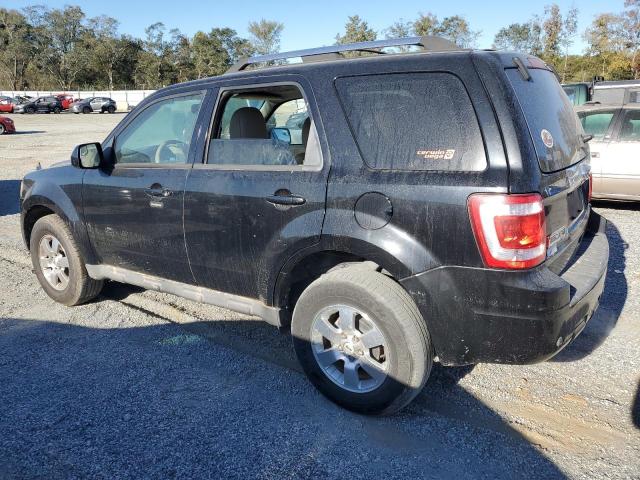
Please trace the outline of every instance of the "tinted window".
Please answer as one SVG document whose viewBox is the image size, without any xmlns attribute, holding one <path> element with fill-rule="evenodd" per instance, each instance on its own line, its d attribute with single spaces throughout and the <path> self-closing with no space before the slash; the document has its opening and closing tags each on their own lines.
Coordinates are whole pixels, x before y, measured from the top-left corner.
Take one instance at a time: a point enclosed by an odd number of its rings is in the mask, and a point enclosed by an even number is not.
<svg viewBox="0 0 640 480">
<path fill-rule="evenodd" d="M 608 111 L 604 112 L 600 111 L 598 112 L 581 112 L 578 114 L 582 124 L 585 133 L 593 135 L 596 139 L 605 137 L 616 111 Z"/>
<path fill-rule="evenodd" d="M 336 86 L 350 125 L 364 160 L 372 169 L 479 171 L 487 167 L 483 144 L 476 116 L 468 95 L 461 81 L 455 75 L 444 73 L 419 73 L 409 74 L 371 75 L 336 79 Z"/>
<path fill-rule="evenodd" d="M 550 172 L 562 169 L 579 162 L 585 155 L 580 138 L 582 131 L 577 116 L 571 103 L 561 87 L 554 74 L 548 70 L 529 68 L 531 77 L 529 81 L 525 80 L 517 69 L 507 69 L 506 73 L 515 91 L 517 99 L 521 107 L 533 140 L 541 170 L 545 172 Z"/>
<path fill-rule="evenodd" d="M 274 85 L 225 93 L 219 107 L 222 111 L 215 115 L 221 119 L 215 130 L 216 134 L 210 141 L 207 157 L 208 164 L 243 166 L 284 166 L 288 167 L 321 165 L 321 154 L 315 126 L 307 114 L 307 105 L 302 93 L 296 85 Z M 302 114 L 305 118 L 297 118 Z"/>
<path fill-rule="evenodd" d="M 622 122 L 619 136 L 619 140 L 624 141 L 640 141 L 640 110 L 631 110 L 625 112 L 623 118 Z"/>
<path fill-rule="evenodd" d="M 204 95 L 196 94 L 159 101 L 148 107 L 129 124 L 116 140 L 115 145 L 116 162 L 121 163 L 186 163 L 188 159 L 188 153 L 196 122 Z"/>
</svg>

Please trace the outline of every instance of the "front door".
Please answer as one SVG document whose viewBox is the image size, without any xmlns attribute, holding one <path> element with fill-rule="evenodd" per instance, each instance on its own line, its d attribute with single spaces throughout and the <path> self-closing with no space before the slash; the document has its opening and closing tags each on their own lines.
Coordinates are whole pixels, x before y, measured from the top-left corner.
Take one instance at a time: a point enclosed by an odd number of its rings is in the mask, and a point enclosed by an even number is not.
<svg viewBox="0 0 640 480">
<path fill-rule="evenodd" d="M 83 190 L 84 216 L 92 243 L 103 264 L 119 267 L 183 282 L 193 282 L 186 256 L 182 222 L 184 185 L 193 160 L 193 149 L 196 125 L 205 94 L 199 92 L 162 98 L 150 104 L 116 134 L 112 145 L 105 145 L 115 163 L 113 168 L 87 171 L 84 177 Z"/>
<path fill-rule="evenodd" d="M 307 101 L 309 90 L 303 91 L 300 83 L 223 88 L 219 94 L 212 131 L 203 161 L 196 161 L 187 181 L 185 196 L 185 236 L 191 268 L 199 285 L 234 294 L 264 300 L 280 268 L 294 252 L 319 241 L 324 217 L 328 164 L 323 158 L 318 132 L 318 114 Z"/>
<path fill-rule="evenodd" d="M 582 111 L 578 113 L 581 122 L 585 133 L 593 136 L 589 144 L 591 155 L 591 169 L 593 181 L 593 193 L 596 198 L 604 193 L 602 170 L 603 165 L 607 163 L 610 153 L 608 149 L 619 109 L 605 110 Z"/>
</svg>

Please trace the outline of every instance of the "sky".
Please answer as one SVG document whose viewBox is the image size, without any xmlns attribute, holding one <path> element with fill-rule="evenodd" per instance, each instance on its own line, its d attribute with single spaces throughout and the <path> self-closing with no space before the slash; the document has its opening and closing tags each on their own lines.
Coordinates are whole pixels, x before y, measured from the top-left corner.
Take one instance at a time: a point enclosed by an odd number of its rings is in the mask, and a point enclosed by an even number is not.
<svg viewBox="0 0 640 480">
<path fill-rule="evenodd" d="M 495 34 L 502 27 L 513 23 L 526 21 L 536 14 L 543 14 L 545 4 L 556 2 L 564 13 L 575 4 L 579 9 L 579 29 L 571 53 L 582 53 L 584 45 L 581 35 L 597 13 L 623 11 L 624 0 L 490 0 L 428 1 L 406 0 L 317 0 L 313 2 L 301 0 L 248 0 L 199 2 L 195 0 L 116 0 L 104 1 L 42 0 L 22 1 L 2 0 L 0 7 L 18 9 L 34 4 L 41 3 L 53 8 L 59 8 L 67 4 L 79 5 L 88 17 L 104 14 L 117 18 L 120 22 L 120 32 L 144 38 L 144 28 L 156 22 L 163 22 L 168 29 L 178 28 L 184 33 L 192 35 L 199 30 L 207 31 L 215 27 L 231 27 L 242 36 L 247 36 L 247 26 L 250 21 L 264 18 L 285 23 L 281 44 L 281 51 L 301 49 L 334 44 L 336 34 L 342 31 L 348 16 L 356 14 L 368 22 L 373 29 L 380 32 L 399 19 L 409 20 L 414 19 L 422 12 L 432 12 L 440 18 L 456 14 L 464 16 L 475 30 L 482 30 L 477 47 L 490 49 Z"/>
</svg>

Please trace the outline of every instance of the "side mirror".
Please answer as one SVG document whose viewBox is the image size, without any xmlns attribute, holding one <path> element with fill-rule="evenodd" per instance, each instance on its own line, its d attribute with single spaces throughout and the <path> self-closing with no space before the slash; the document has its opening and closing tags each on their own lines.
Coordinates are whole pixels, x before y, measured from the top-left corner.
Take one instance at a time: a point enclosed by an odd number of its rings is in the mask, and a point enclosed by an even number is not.
<svg viewBox="0 0 640 480">
<path fill-rule="evenodd" d="M 86 144 L 82 144 L 75 147 L 72 153 L 71 160 L 72 165 L 77 168 L 90 169 L 98 168 L 103 162 L 103 152 L 100 143 L 90 143 Z"/>
<path fill-rule="evenodd" d="M 279 127 L 271 129 L 271 138 L 278 141 L 288 144 L 291 144 L 291 133 L 289 129 L 284 127 Z"/>
</svg>

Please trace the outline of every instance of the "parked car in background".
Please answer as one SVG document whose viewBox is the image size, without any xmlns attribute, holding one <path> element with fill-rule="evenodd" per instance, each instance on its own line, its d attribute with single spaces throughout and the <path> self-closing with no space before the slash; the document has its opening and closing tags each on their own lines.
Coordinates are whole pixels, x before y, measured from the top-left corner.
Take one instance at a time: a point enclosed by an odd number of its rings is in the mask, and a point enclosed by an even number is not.
<svg viewBox="0 0 640 480">
<path fill-rule="evenodd" d="M 590 142 L 591 156 L 591 164 L 593 179 L 593 198 L 604 199 L 640 201 L 640 104 L 614 105 L 595 104 L 585 105 L 576 109 L 585 132 L 593 137 Z"/>
<path fill-rule="evenodd" d="M 28 102 L 34 99 L 35 97 L 30 96 L 18 95 L 14 97 L 16 98 L 14 99 L 18 100 L 18 103 L 23 103 Z"/>
<path fill-rule="evenodd" d="M 592 90 L 592 84 L 583 82 L 578 83 L 564 84 L 563 83 L 562 87 L 572 104 L 576 106 L 584 104 L 591 100 Z"/>
<path fill-rule="evenodd" d="M 640 104 L 640 80 L 628 80 L 626 81 L 608 81 L 598 82 L 594 84 L 591 102 L 607 105 L 616 105 L 620 106 L 628 104 Z"/>
<path fill-rule="evenodd" d="M 74 103 L 71 108 L 72 113 L 82 113 L 86 114 L 94 112 L 106 113 L 114 113 L 117 109 L 116 103 L 113 99 L 106 97 L 90 97 Z"/>
<path fill-rule="evenodd" d="M 74 102 L 74 98 L 72 95 L 64 94 L 58 94 L 60 95 L 56 95 L 56 97 L 61 103 L 63 110 L 65 110 L 69 109 Z"/>
<path fill-rule="evenodd" d="M 14 106 L 14 113 L 54 113 L 58 114 L 63 110 L 62 105 L 58 98 L 54 96 L 45 96 L 26 102 L 20 103 Z"/>
<path fill-rule="evenodd" d="M 15 105 L 19 104 L 20 102 L 18 99 L 9 97 L 3 97 L 0 101 L 0 112 L 5 113 L 13 113 L 14 111 Z"/>
<path fill-rule="evenodd" d="M 604 220 L 590 208 L 589 147 L 575 112 L 550 66 L 531 55 L 491 51 L 464 51 L 445 39 L 415 37 L 328 47 L 242 60 L 222 76 L 167 87 L 146 98 L 100 143 L 86 143 L 75 147 L 70 163 L 27 173 L 20 187 L 21 225 L 39 283 L 51 298 L 70 307 L 96 298 L 106 280 L 117 280 L 256 315 L 292 333 L 294 349 L 308 378 L 323 394 L 347 408 L 364 413 L 392 413 L 403 407 L 423 389 L 436 356 L 443 365 L 466 365 L 483 362 L 525 364 L 548 360 L 579 335 L 597 308 L 604 288 L 609 252 Z M 339 54 L 407 45 L 425 48 L 430 52 L 340 58 Z M 293 143 L 286 123 L 302 126 L 301 144 Z M 249 69 L 274 60 L 282 65 Z M 292 57 L 302 57 L 303 63 L 285 63 Z M 317 61 L 324 56 L 337 61 Z"/>
<path fill-rule="evenodd" d="M 15 126 L 13 120 L 10 118 L 2 116 L 0 116 L 0 135 L 7 133 L 15 133 Z"/>
</svg>

